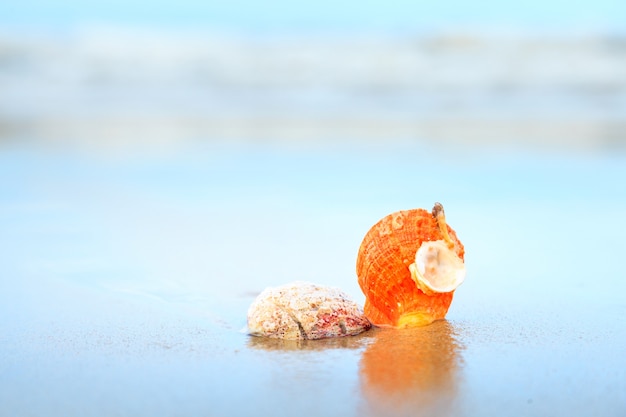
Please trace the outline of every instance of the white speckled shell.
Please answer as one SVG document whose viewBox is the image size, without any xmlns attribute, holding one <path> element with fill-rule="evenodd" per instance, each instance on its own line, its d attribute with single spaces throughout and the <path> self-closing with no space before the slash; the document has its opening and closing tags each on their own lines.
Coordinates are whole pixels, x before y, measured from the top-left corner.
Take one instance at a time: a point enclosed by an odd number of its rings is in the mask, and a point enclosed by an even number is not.
<svg viewBox="0 0 626 417">
<path fill-rule="evenodd" d="M 259 294 L 248 310 L 248 330 L 251 335 L 288 339 L 317 339 L 358 334 L 371 327 L 370 323 L 363 313 L 362 309 L 343 292 L 335 288 L 321 286 L 306 282 L 298 281 L 278 287 L 268 288 Z"/>
</svg>

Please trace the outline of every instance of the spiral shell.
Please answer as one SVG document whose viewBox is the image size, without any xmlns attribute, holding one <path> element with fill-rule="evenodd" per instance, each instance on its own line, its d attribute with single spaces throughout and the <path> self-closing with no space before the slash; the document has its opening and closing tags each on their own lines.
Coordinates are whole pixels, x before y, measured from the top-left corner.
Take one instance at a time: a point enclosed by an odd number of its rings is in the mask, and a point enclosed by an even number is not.
<svg viewBox="0 0 626 417">
<path fill-rule="evenodd" d="M 437 203 L 432 213 L 422 209 L 414 209 L 395 212 L 383 218 L 371 228 L 365 236 L 359 250 L 357 260 L 357 269 L 358 282 L 366 298 L 364 312 L 373 325 L 384 327 L 410 327 L 428 324 L 436 320 L 444 318 L 452 301 L 454 290 L 447 292 L 431 292 L 419 287 L 409 266 L 415 263 L 416 254 L 424 242 L 447 241 L 451 253 L 458 257 L 462 265 L 464 257 L 464 248 L 453 229 L 446 224 L 442 206 Z"/>
</svg>

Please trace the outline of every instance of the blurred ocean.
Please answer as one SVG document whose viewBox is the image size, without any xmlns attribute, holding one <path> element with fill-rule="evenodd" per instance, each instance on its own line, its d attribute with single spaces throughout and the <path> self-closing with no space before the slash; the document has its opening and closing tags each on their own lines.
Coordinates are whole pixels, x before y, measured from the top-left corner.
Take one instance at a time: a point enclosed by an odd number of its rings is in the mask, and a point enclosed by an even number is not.
<svg viewBox="0 0 626 417">
<path fill-rule="evenodd" d="M 390 140 L 444 144 L 468 144 L 549 146 L 558 149 L 624 149 L 626 143 L 626 9 L 620 2 L 533 2 L 505 6 L 494 1 L 471 6 L 455 1 L 433 4 L 397 0 L 386 4 L 346 2 L 293 5 L 279 0 L 262 4 L 246 1 L 230 3 L 184 1 L 180 4 L 103 2 L 84 4 L 68 0 L 63 2 L 24 2 L 0 5 L 0 141 L 46 141 L 93 145 L 170 145 L 192 140 L 218 140 L 293 143 L 305 140 L 319 142 Z"/>
</svg>

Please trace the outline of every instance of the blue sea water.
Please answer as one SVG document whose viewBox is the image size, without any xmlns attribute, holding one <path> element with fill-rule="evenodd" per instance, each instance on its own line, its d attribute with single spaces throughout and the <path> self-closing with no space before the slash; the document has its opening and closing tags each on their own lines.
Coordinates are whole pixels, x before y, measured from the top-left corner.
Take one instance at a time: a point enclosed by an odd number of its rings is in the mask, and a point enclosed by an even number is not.
<svg viewBox="0 0 626 417">
<path fill-rule="evenodd" d="M 153 143 L 198 138 L 277 141 L 387 138 L 413 141 L 547 144 L 578 149 L 623 148 L 626 116 L 626 37 L 626 7 L 621 1 L 475 2 L 447 1 L 335 2 L 239 1 L 125 2 L 31 1 L 0 4 L 0 135 L 14 139 L 107 142 L 133 143 L 145 136 Z"/>
<path fill-rule="evenodd" d="M 626 26 L 626 5 L 620 0 L 591 1 L 587 0 L 567 1 L 562 0 L 501 2 L 493 0 L 470 2 L 450 0 L 436 2 L 399 0 L 387 1 L 348 1 L 338 2 L 329 0 L 297 2 L 283 0 L 259 1 L 248 0 L 227 2 L 188 0 L 174 2 L 122 1 L 95 1 L 85 2 L 73 0 L 56 1 L 28 0 L 17 2 L 1 2 L 0 7 L 0 24 L 5 25 L 38 25 L 62 27 L 91 22 L 168 26 L 191 26 L 227 30 L 260 31 L 364 31 L 419 32 L 425 30 L 460 27 L 507 29 L 511 28 L 550 30 L 590 29 L 595 30 L 623 31 Z"/>
</svg>

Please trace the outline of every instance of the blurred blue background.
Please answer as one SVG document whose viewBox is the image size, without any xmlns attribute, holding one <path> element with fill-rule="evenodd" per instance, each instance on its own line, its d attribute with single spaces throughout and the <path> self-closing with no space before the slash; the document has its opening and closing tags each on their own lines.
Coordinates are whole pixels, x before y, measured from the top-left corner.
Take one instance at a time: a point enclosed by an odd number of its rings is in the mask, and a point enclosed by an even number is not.
<svg viewBox="0 0 626 417">
<path fill-rule="evenodd" d="M 5 141 L 50 141 L 73 144 L 169 146 L 191 140 L 296 143 L 358 142 L 386 140 L 441 144 L 447 146 L 484 145 L 547 146 L 556 149 L 623 149 L 626 138 L 626 5 L 618 1 L 532 1 L 509 3 L 490 1 L 468 3 L 459 1 L 323 2 L 252 1 L 206 2 L 188 0 L 179 2 L 111 2 L 45 1 L 3 2 L 0 6 L 0 137 Z"/>
<path fill-rule="evenodd" d="M 352 31 L 375 30 L 411 32 L 448 26 L 473 26 L 478 28 L 508 26 L 536 29 L 606 29 L 623 31 L 626 15 L 624 3 L 617 0 L 602 0 L 593 2 L 587 0 L 567 1 L 563 0 L 498 2 L 494 0 L 487 0 L 471 3 L 449 0 L 439 2 L 396 0 L 386 2 L 378 1 L 351 1 L 335 2 L 327 0 L 294 3 L 284 0 L 274 0 L 259 2 L 244 0 L 228 2 L 188 0 L 174 2 L 112 1 L 96 1 L 92 2 L 29 0 L 3 4 L 0 10 L 3 22 L 15 25 L 42 25 L 59 28 L 81 23 L 99 21 L 115 23 L 210 27 L 231 30 L 265 30 L 278 31 L 329 30 Z"/>
</svg>

